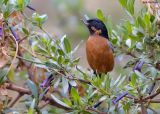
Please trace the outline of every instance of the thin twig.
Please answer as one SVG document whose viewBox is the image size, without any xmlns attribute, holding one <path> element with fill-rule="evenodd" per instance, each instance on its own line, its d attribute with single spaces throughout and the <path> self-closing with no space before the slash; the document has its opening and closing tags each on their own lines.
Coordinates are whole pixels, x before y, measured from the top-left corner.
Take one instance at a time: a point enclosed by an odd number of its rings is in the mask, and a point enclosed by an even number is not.
<svg viewBox="0 0 160 114">
<path fill-rule="evenodd" d="M 27 39 L 28 36 L 26 36 L 24 37 L 18 41 L 18 45 L 19 44 L 24 40 Z"/>
<path fill-rule="evenodd" d="M 24 94 L 20 93 L 18 93 L 17 97 L 10 103 L 9 107 L 13 107 L 16 103 Z"/>
<path fill-rule="evenodd" d="M 126 52 L 127 55 L 129 55 L 134 58 L 137 58 L 136 55 L 130 52 Z"/>
<path fill-rule="evenodd" d="M 129 95 L 124 96 L 127 98 L 137 100 L 139 99 L 133 96 L 128 94 Z"/>
<path fill-rule="evenodd" d="M 160 103 L 160 99 L 156 99 L 154 100 L 150 100 L 150 103 Z"/>
<path fill-rule="evenodd" d="M 160 91 L 157 91 L 157 92 L 150 95 L 142 99 L 144 101 L 149 99 L 153 99 L 155 97 L 160 94 Z"/>
<path fill-rule="evenodd" d="M 45 106 L 49 104 L 50 101 L 45 101 L 45 103 L 39 105 L 38 107 L 41 109 L 45 107 Z"/>
<path fill-rule="evenodd" d="M 139 97 L 139 99 L 140 103 L 139 101 L 141 109 L 141 114 L 147 114 L 146 108 L 144 106 L 143 99 L 142 101 L 143 97 L 141 94 L 141 92 L 139 88 L 137 88 L 138 93 Z"/>
<path fill-rule="evenodd" d="M 137 58 L 137 56 L 133 53 L 126 50 L 121 47 L 120 49 L 122 52 L 123 53 L 127 53 L 125 54 L 129 55 L 134 58 Z"/>
<path fill-rule="evenodd" d="M 95 112 L 98 114 L 108 114 L 103 112 L 102 112 L 94 108 L 90 108 L 90 107 L 85 110 Z"/>
<path fill-rule="evenodd" d="M 6 90 L 7 89 L 9 89 L 15 91 L 19 93 L 27 94 L 31 94 L 31 91 L 29 89 L 20 87 L 14 84 L 10 83 L 5 83 Z"/>
<path fill-rule="evenodd" d="M 155 80 L 160 80 L 160 78 L 155 78 Z"/>
<path fill-rule="evenodd" d="M 147 102 L 152 103 L 160 103 L 160 99 L 148 100 L 150 99 L 146 100 L 141 101 L 145 103 Z M 140 100 L 135 100 L 134 103 L 140 103 Z"/>
</svg>

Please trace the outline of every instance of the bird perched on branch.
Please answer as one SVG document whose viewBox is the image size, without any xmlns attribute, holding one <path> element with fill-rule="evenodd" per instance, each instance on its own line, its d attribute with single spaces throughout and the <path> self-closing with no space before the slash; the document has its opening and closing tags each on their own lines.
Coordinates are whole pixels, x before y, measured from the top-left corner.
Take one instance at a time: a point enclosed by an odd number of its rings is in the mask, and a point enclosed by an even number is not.
<svg viewBox="0 0 160 114">
<path fill-rule="evenodd" d="M 86 43 L 86 53 L 88 62 L 90 66 L 94 71 L 95 72 L 99 74 L 104 73 L 106 73 L 112 71 L 114 66 L 113 45 L 109 42 L 108 32 L 106 27 L 104 23 L 100 20 L 96 18 L 94 19 L 88 19 L 84 18 L 83 21 L 85 25 L 86 25 L 89 30 L 90 34 L 88 39 Z"/>
</svg>

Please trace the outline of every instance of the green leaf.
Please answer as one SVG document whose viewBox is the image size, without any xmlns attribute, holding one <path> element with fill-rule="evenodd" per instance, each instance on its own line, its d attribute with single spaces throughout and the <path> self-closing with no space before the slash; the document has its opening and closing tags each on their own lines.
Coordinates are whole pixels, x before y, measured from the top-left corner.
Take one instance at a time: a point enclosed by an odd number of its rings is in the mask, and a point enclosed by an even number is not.
<svg viewBox="0 0 160 114">
<path fill-rule="evenodd" d="M 5 11 L 4 14 L 4 18 L 7 19 L 10 13 L 9 11 Z"/>
<path fill-rule="evenodd" d="M 3 3 L 6 5 L 7 4 L 9 0 L 3 0 Z"/>
<path fill-rule="evenodd" d="M 17 0 L 17 2 L 20 6 L 21 5 L 23 4 L 23 0 Z"/>
<path fill-rule="evenodd" d="M 103 14 L 102 10 L 98 9 L 97 12 L 97 17 L 104 22 L 105 22 L 105 18 Z"/>
<path fill-rule="evenodd" d="M 126 80 L 126 76 L 122 76 L 122 77 L 118 83 L 117 86 L 118 87 Z"/>
<path fill-rule="evenodd" d="M 130 34 L 132 31 L 132 27 L 133 25 L 129 22 L 131 21 L 126 21 L 124 24 L 125 27 Z"/>
<path fill-rule="evenodd" d="M 137 76 L 134 72 L 133 75 L 131 77 L 131 82 L 132 86 L 135 86 L 137 78 Z"/>
<path fill-rule="evenodd" d="M 62 78 L 62 91 L 64 95 L 66 95 L 69 89 L 69 83 L 67 79 L 66 78 Z"/>
<path fill-rule="evenodd" d="M 28 114 L 34 114 L 35 101 L 36 101 L 34 98 L 33 100 L 30 107 L 28 111 Z"/>
<path fill-rule="evenodd" d="M 65 98 L 64 100 L 63 98 L 63 102 L 69 106 L 71 107 L 72 105 L 72 103 L 70 99 Z"/>
<path fill-rule="evenodd" d="M 135 0 L 127 0 L 127 8 L 128 12 L 132 15 L 134 15 L 134 4 Z"/>
<path fill-rule="evenodd" d="M 42 28 L 42 25 L 47 19 L 48 18 L 46 14 L 40 15 L 38 13 L 34 13 L 32 14 L 32 18 L 33 22 L 32 20 L 33 25 L 37 26 L 41 28 Z"/>
<path fill-rule="evenodd" d="M 70 107 L 66 104 L 57 98 L 56 98 L 52 93 L 51 96 L 54 101 L 62 106 L 69 108 L 72 108 Z"/>
<path fill-rule="evenodd" d="M 144 21 L 140 15 L 137 19 L 139 25 L 144 29 L 145 29 L 145 25 L 146 26 Z"/>
<path fill-rule="evenodd" d="M 71 95 L 74 101 L 78 101 L 79 104 L 80 102 L 80 97 L 77 91 L 73 86 L 71 89 Z"/>
<path fill-rule="evenodd" d="M 107 16 L 107 23 L 106 24 L 108 31 L 109 38 L 113 39 L 112 38 L 113 26 L 113 24 L 111 16 Z"/>
<path fill-rule="evenodd" d="M 150 68 L 152 77 L 156 77 L 158 73 L 156 69 L 153 67 Z"/>
<path fill-rule="evenodd" d="M 117 86 L 118 83 L 122 77 L 121 73 L 115 81 L 113 85 L 116 86 Z"/>
<path fill-rule="evenodd" d="M 123 8 L 124 8 L 127 10 L 127 14 L 128 12 L 130 16 L 131 14 L 131 17 L 134 13 L 134 6 L 135 0 L 119 0 L 119 1 Z"/>
<path fill-rule="evenodd" d="M 15 72 L 13 67 L 11 67 L 10 71 L 9 71 L 7 76 L 10 81 L 14 81 L 14 78 Z"/>
<path fill-rule="evenodd" d="M 110 88 L 111 82 L 111 78 L 108 76 L 106 76 L 105 88 L 108 89 Z"/>
<path fill-rule="evenodd" d="M 32 94 L 34 97 L 34 98 L 38 99 L 38 90 L 36 85 L 33 81 L 29 80 L 27 80 L 27 84 L 32 93 Z"/>
<path fill-rule="evenodd" d="M 71 51 L 71 45 L 68 38 L 64 37 L 64 46 L 66 53 L 70 53 Z"/>
<path fill-rule="evenodd" d="M 63 63 L 63 64 L 67 64 L 70 63 L 70 59 L 66 58 Z"/>
<path fill-rule="evenodd" d="M 47 45 L 47 41 L 48 42 L 46 38 L 42 37 L 41 40 L 44 45 Z"/>
<path fill-rule="evenodd" d="M 118 40 L 119 39 L 112 39 L 111 41 L 113 45 L 117 44 Z"/>
<path fill-rule="evenodd" d="M 57 62 L 59 63 L 57 64 L 62 64 L 64 62 L 64 58 L 61 56 L 59 56 Z"/>
<path fill-rule="evenodd" d="M 72 63 L 73 66 L 77 65 L 80 59 L 81 58 L 77 58 L 73 60 Z"/>
<path fill-rule="evenodd" d="M 7 72 L 1 69 L 0 70 L 0 83 L 1 85 L 4 81 L 5 77 L 7 74 Z"/>
<path fill-rule="evenodd" d="M 126 8 L 127 2 L 127 0 L 119 0 L 119 1 L 122 6 L 122 7 Z"/>
<path fill-rule="evenodd" d="M 57 50 L 59 54 L 59 55 L 64 56 L 65 54 L 63 50 L 59 49 Z"/>
<path fill-rule="evenodd" d="M 135 70 L 135 74 L 142 79 L 146 80 L 147 79 L 142 73 L 137 70 Z"/>
<path fill-rule="evenodd" d="M 60 66 L 55 63 L 51 62 L 45 62 L 45 64 L 46 66 L 51 68 L 60 69 Z"/>
<path fill-rule="evenodd" d="M 54 54 L 56 51 L 56 47 L 55 46 L 51 46 L 51 49 Z"/>
<path fill-rule="evenodd" d="M 126 112 L 129 111 L 130 107 L 130 103 L 128 101 L 127 103 L 123 105 L 123 108 Z"/>
<path fill-rule="evenodd" d="M 24 1 L 22 0 L 16 0 L 15 3 L 15 7 L 18 11 L 22 11 L 24 8 Z"/>
<path fill-rule="evenodd" d="M 24 0 L 24 4 L 25 6 L 29 5 L 30 1 L 31 0 Z"/>
<path fill-rule="evenodd" d="M 26 28 L 22 28 L 22 31 L 28 36 L 30 34 L 28 30 Z"/>
<path fill-rule="evenodd" d="M 148 13 L 147 12 L 144 16 L 144 20 L 146 27 L 150 27 L 150 14 Z"/>
<path fill-rule="evenodd" d="M 37 51 L 43 54 L 47 54 L 48 52 L 43 46 L 39 45 L 38 45 L 37 49 L 38 47 Z"/>
</svg>

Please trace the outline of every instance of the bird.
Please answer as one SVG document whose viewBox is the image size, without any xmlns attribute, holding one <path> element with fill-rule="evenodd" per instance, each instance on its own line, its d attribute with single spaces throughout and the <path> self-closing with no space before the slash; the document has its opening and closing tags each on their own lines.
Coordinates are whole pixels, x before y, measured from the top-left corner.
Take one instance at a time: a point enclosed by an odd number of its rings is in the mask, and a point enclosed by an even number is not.
<svg viewBox="0 0 160 114">
<path fill-rule="evenodd" d="M 87 41 L 86 42 L 86 54 L 88 63 L 91 68 L 94 72 L 96 74 L 105 74 L 113 70 L 114 66 L 114 57 L 113 53 L 114 49 L 109 39 L 108 31 L 105 25 L 101 20 L 97 18 L 89 19 L 83 18 L 82 20 L 84 24 L 85 24 L 88 29 L 90 34 Z"/>
</svg>

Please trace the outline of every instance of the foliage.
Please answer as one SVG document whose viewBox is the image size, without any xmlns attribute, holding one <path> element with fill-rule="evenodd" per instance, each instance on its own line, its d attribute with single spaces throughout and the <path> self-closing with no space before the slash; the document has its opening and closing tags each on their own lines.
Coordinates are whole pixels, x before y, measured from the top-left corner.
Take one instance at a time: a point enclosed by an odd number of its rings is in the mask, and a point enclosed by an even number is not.
<svg viewBox="0 0 160 114">
<path fill-rule="evenodd" d="M 115 78 L 110 73 L 97 76 L 90 70 L 85 69 L 78 65 L 79 59 L 74 57 L 74 54 L 80 45 L 79 43 L 74 49 L 66 35 L 61 38 L 55 40 L 55 37 L 47 32 L 43 27 L 47 18 L 47 14 L 38 14 L 35 9 L 29 5 L 30 0 L 16 0 L 12 2 L 9 0 L 1 0 L 0 3 L 1 8 L 0 9 L 1 14 L 0 23 L 0 47 L 1 51 L 0 53 L 1 57 L 0 62 L 0 91 L 1 95 L 6 100 L 0 99 L 0 109 L 1 113 L 9 113 L 9 112 L 33 114 L 37 112 L 42 114 L 55 113 L 86 114 L 99 113 L 99 114 L 108 113 L 137 113 L 154 112 L 159 108 L 152 104 L 156 103 L 160 103 L 160 101 L 155 98 L 160 92 L 160 88 L 155 86 L 158 82 L 160 73 L 160 64 L 159 60 L 160 56 L 160 42 L 158 34 L 157 36 L 158 29 L 156 16 L 150 14 L 145 7 L 143 8 L 135 15 L 134 4 L 135 0 L 119 0 L 119 2 L 128 14 L 130 18 L 125 20 L 122 24 L 115 26 L 112 22 L 110 17 L 105 17 L 100 9 L 97 10 L 97 17 L 103 21 L 107 26 L 111 42 L 115 48 L 115 58 L 124 55 L 128 57 L 128 61 L 124 67 L 124 69 L 128 69 L 129 72 L 125 73 L 121 73 Z M 10 95 L 8 94 L 8 90 L 12 90 L 18 92 L 19 94 L 15 101 L 9 102 Z M 24 103 L 24 109 L 22 110 L 12 107 L 21 96 L 24 98 L 18 104 Z M 22 87 L 18 86 L 18 78 L 25 80 L 26 87 Z M 31 16 L 26 15 L 24 10 L 28 8 L 34 12 Z M 27 97 L 23 96 L 27 93 Z"/>
</svg>

